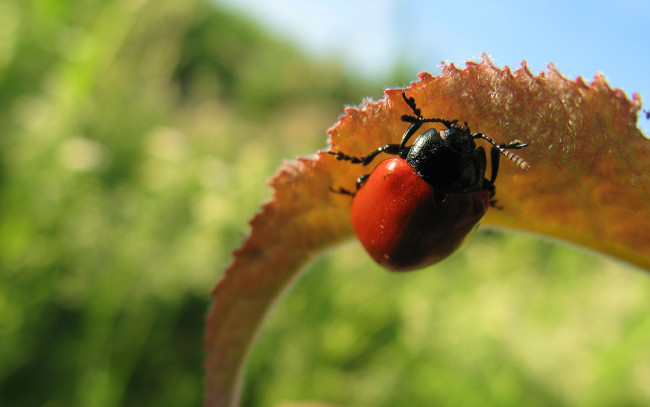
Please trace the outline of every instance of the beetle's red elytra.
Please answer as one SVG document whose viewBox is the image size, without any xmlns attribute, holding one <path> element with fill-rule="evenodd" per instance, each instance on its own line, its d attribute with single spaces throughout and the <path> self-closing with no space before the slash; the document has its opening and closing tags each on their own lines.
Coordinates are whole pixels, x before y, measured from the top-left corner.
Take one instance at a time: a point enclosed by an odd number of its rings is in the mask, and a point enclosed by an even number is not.
<svg viewBox="0 0 650 407">
<path fill-rule="evenodd" d="M 333 191 L 352 196 L 351 219 L 355 233 L 366 250 L 376 262 L 390 270 L 405 271 L 425 267 L 443 260 L 457 250 L 487 211 L 488 206 L 496 206 L 494 183 L 498 172 L 500 155 L 503 155 L 523 170 L 529 167 L 526 161 L 506 150 L 523 148 L 529 145 L 516 140 L 507 144 L 499 144 L 481 133 L 471 133 L 467 125 L 459 125 L 458 121 L 423 117 L 414 100 L 402 92 L 403 98 L 415 115 L 402 115 L 402 120 L 410 124 L 403 136 L 400 144 L 388 144 L 362 157 L 354 157 L 341 152 L 329 151 L 339 160 L 349 161 L 354 164 L 368 165 L 380 153 L 396 155 L 379 163 L 370 174 L 358 178 L 356 192 L 340 188 Z M 487 162 L 485 150 L 475 144 L 475 139 L 481 139 L 491 144 L 491 179 L 485 178 Z M 405 145 L 424 123 L 442 123 L 447 129 L 439 131 L 432 128 L 420 134 L 411 146 Z"/>
<path fill-rule="evenodd" d="M 367 251 L 376 262 L 392 270 L 407 270 L 423 267 L 437 262 L 447 257 L 456 250 L 485 213 L 489 204 L 489 193 L 483 189 L 463 194 L 450 194 L 442 201 L 437 200 L 434 189 L 420 177 L 404 159 L 394 157 L 381 161 L 364 184 L 356 193 L 351 206 L 351 221 L 356 234 Z"/>
</svg>

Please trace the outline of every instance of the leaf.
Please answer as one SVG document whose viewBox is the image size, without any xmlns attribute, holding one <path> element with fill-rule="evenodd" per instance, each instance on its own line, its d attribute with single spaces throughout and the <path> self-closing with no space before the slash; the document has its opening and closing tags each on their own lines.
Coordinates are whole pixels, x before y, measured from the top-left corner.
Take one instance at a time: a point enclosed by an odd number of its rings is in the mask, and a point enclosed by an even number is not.
<svg viewBox="0 0 650 407">
<path fill-rule="evenodd" d="M 497 198 L 504 210 L 489 210 L 482 223 L 496 227 L 513 228 L 575 243 L 650 270 L 650 143 L 635 126 L 641 99 L 636 95 L 631 102 L 622 91 L 611 89 L 600 74 L 591 84 L 566 79 L 551 65 L 548 72 L 533 76 L 524 64 L 512 74 L 509 68 L 498 69 L 485 57 L 481 63 L 468 63 L 464 70 L 448 64 L 438 78 L 424 73 L 406 92 L 414 98 L 425 117 L 441 117 L 466 121 L 472 130 L 480 131 L 501 143 L 519 139 L 532 145 L 520 153 L 532 166 L 526 173 L 504 162 L 497 181 Z M 369 168 L 338 161 L 321 150 L 313 158 L 299 158 L 296 163 L 286 162 L 270 182 L 275 194 L 251 222 L 252 234 L 235 253 L 234 260 L 213 292 L 214 302 L 207 321 L 206 406 L 229 406 L 237 404 L 241 375 L 246 353 L 272 304 L 305 266 L 318 254 L 353 235 L 348 214 L 350 198 L 329 192 L 331 186 L 353 189 L 357 176 L 371 172 Z M 373 103 L 366 101 L 361 108 L 347 108 L 336 126 L 329 130 L 331 149 L 361 156 L 384 144 L 399 142 L 406 125 L 399 118 L 410 113 L 401 96 L 401 90 L 386 90 L 386 99 Z"/>
</svg>

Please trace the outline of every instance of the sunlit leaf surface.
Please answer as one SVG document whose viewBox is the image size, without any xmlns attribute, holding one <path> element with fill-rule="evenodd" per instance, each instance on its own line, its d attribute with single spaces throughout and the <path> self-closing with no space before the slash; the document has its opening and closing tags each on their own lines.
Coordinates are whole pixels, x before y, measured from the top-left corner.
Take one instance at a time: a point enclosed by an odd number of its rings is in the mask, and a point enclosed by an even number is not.
<svg viewBox="0 0 650 407">
<path fill-rule="evenodd" d="M 441 117 L 466 121 L 472 130 L 481 132 L 502 143 L 518 139 L 532 144 L 520 153 L 532 166 L 526 173 L 504 162 L 497 183 L 497 199 L 504 210 L 490 210 L 481 224 L 517 229 L 575 243 L 609 255 L 646 269 L 650 268 L 650 144 L 635 126 L 640 103 L 637 97 L 632 102 L 620 91 L 611 89 L 600 75 L 591 84 L 565 79 L 552 65 L 547 72 L 534 77 L 525 66 L 513 72 L 495 67 L 485 58 L 481 63 L 469 63 L 464 70 L 448 65 L 437 78 L 424 73 L 406 92 L 415 99 L 425 117 Z M 213 292 L 214 304 L 208 318 L 206 380 L 206 405 L 215 406 L 235 405 L 238 398 L 240 376 L 246 354 L 264 318 L 274 301 L 310 260 L 327 248 L 353 236 L 348 213 L 350 198 L 329 192 L 330 186 L 353 189 L 356 178 L 371 169 L 337 161 L 325 152 L 318 152 L 316 156 L 285 164 L 270 182 L 275 195 L 251 222 L 251 235 L 235 253 L 235 259 Z M 410 113 L 398 90 L 387 90 L 385 99 L 375 103 L 369 101 L 359 108 L 348 108 L 338 124 L 330 130 L 331 149 L 359 156 L 387 143 L 398 143 L 405 128 L 401 115 Z"/>
</svg>

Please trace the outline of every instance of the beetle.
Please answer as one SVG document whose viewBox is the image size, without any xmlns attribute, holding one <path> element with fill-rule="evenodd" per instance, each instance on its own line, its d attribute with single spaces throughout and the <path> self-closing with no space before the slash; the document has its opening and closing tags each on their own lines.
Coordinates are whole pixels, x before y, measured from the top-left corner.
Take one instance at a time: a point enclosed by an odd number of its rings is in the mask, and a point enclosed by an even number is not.
<svg viewBox="0 0 650 407">
<path fill-rule="evenodd" d="M 403 271 L 421 268 L 441 261 L 456 251 L 484 215 L 488 207 L 497 207 L 495 197 L 495 184 L 499 167 L 499 157 L 503 155 L 521 169 L 529 169 L 528 163 L 508 150 L 525 148 L 529 144 L 516 140 L 506 144 L 499 144 L 482 133 L 471 133 L 467 123 L 462 125 L 456 120 L 423 117 L 413 98 L 402 92 L 402 97 L 414 115 L 402 115 L 401 120 L 409 124 L 399 144 L 388 144 L 358 158 L 339 151 L 329 151 L 336 159 L 366 166 L 382 153 L 397 156 L 381 161 L 370 174 L 358 178 L 355 192 L 342 188 L 330 190 L 353 197 L 350 212 L 353 229 L 365 249 L 376 262 L 390 270 Z M 487 161 L 485 149 L 474 142 L 479 139 L 491 144 L 491 176 L 485 179 Z M 420 134 L 409 147 L 407 143 L 425 123 L 439 123 L 445 126 L 444 130 L 429 129 Z"/>
</svg>

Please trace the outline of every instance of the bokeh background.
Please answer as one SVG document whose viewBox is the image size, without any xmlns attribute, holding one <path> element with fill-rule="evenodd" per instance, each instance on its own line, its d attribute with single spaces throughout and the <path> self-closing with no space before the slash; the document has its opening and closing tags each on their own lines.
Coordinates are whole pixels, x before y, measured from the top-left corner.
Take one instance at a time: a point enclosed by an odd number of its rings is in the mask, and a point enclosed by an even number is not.
<svg viewBox="0 0 650 407">
<path fill-rule="evenodd" d="M 550 2 L 543 4 L 357 0 L 321 2 L 230 0 L 226 2 L 158 0 L 0 0 L 0 406 L 197 406 L 202 402 L 202 338 L 210 291 L 248 231 L 247 222 L 270 193 L 264 182 L 284 160 L 326 147 L 326 132 L 346 106 L 360 103 L 363 97 L 380 98 L 385 87 L 406 86 L 423 69 L 436 74 L 441 59 L 462 63 L 487 51 L 497 64 L 516 66 L 525 58 L 535 73 L 552 60 L 569 78 L 603 71 L 613 86 L 650 96 L 647 74 L 650 13 L 645 2 Z M 650 281 L 644 272 L 574 247 L 519 234 L 481 229 L 458 254 L 441 264 L 413 274 L 390 274 L 371 262 L 356 241 L 338 248 L 317 259 L 272 313 L 251 356 L 245 381 L 244 406 L 273 406 L 312 399 L 345 406 L 443 405 L 640 405 L 650 404 Z"/>
</svg>

